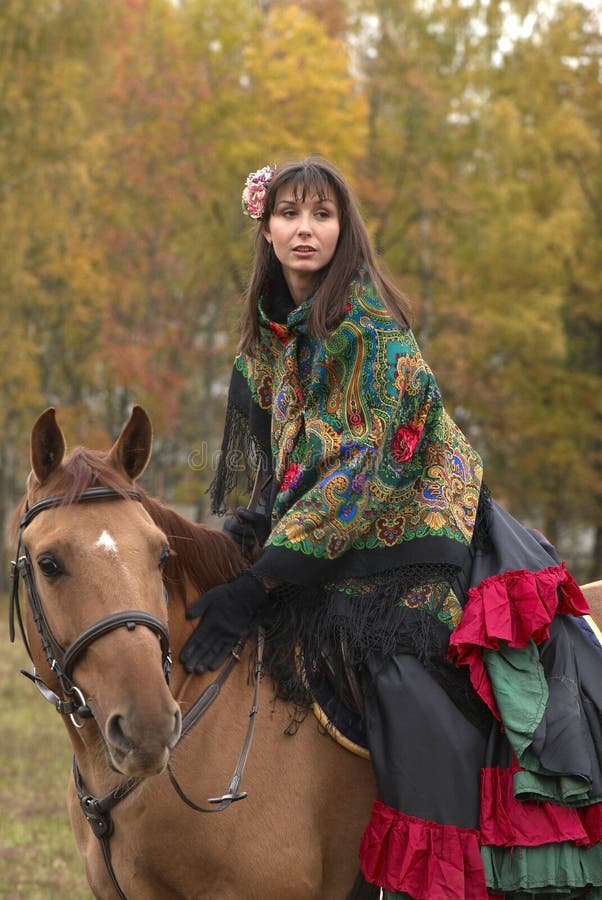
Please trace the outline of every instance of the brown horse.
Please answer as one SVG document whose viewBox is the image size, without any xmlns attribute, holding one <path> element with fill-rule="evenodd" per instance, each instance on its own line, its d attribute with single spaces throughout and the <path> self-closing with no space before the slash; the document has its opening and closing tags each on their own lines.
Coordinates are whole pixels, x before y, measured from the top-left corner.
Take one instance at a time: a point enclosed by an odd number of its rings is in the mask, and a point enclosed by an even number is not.
<svg viewBox="0 0 602 900">
<path fill-rule="evenodd" d="M 18 568 L 25 578 L 28 597 L 23 624 L 41 690 L 64 715 L 76 762 L 68 791 L 68 806 L 75 838 L 93 895 L 104 900 L 124 897 L 128 900 L 341 900 L 350 895 L 358 867 L 358 846 L 376 791 L 369 763 L 334 744 L 309 716 L 297 729 L 290 728 L 295 708 L 275 698 L 269 678 L 260 679 L 254 738 L 241 786 L 249 796 L 212 816 L 196 812 L 176 794 L 169 770 L 188 797 L 204 807 L 227 786 L 246 738 L 254 689 L 255 641 L 249 641 L 203 718 L 181 738 L 181 720 L 216 675 L 188 676 L 177 661 L 180 649 L 196 623 L 185 620 L 185 604 L 212 586 L 233 576 L 244 564 L 233 541 L 223 533 L 189 522 L 133 486 L 151 455 L 151 424 L 144 410 L 137 406 L 112 449 L 103 455 L 79 447 L 66 456 L 64 439 L 51 408 L 40 416 L 31 433 L 31 471 L 22 508 Z M 170 686 L 166 683 L 167 629 L 173 657 Z"/>
</svg>

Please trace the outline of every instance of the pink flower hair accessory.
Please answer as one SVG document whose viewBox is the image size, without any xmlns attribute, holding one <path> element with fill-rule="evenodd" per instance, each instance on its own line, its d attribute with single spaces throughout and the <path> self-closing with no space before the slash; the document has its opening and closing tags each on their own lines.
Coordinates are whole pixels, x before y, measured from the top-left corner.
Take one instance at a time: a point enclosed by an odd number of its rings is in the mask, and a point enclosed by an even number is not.
<svg viewBox="0 0 602 900">
<path fill-rule="evenodd" d="M 267 190 L 269 184 L 276 170 L 276 167 L 265 166 L 257 171 L 249 174 L 246 180 L 242 196 L 243 213 L 254 219 L 261 219 L 263 215 Z"/>
</svg>

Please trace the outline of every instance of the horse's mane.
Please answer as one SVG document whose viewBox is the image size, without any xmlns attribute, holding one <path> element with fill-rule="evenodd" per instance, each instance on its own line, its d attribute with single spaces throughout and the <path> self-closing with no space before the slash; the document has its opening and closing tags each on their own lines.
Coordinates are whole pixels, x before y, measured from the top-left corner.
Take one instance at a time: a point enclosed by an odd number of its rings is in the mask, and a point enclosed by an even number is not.
<svg viewBox="0 0 602 900">
<path fill-rule="evenodd" d="M 99 486 L 111 488 L 127 499 L 132 486 L 107 460 L 108 453 L 100 451 L 92 451 L 79 445 L 72 450 L 44 485 L 43 494 L 32 471 L 28 478 L 28 489 L 31 493 L 32 505 L 43 497 L 61 497 L 61 505 L 69 505 L 77 501 L 81 495 L 87 488 Z M 18 533 L 19 523 L 26 505 L 26 497 L 23 497 L 16 510 L 12 521 L 11 536 Z"/>
<path fill-rule="evenodd" d="M 76 502 L 87 488 L 99 486 L 111 488 L 125 498 L 129 496 L 128 492 L 133 488 L 131 482 L 110 463 L 108 451 L 93 451 L 85 447 L 79 446 L 72 450 L 44 484 L 44 495 L 54 495 L 62 497 L 62 505 L 69 505 Z"/>
<path fill-rule="evenodd" d="M 224 582 L 232 578 L 246 565 L 235 543 L 223 532 L 200 523 L 193 523 L 146 493 L 141 491 L 143 505 L 153 520 L 165 533 L 172 551 L 164 570 L 164 579 L 168 588 L 176 588 L 183 596 L 185 589 L 184 580 L 186 576 L 200 594 L 216 584 Z"/>
<path fill-rule="evenodd" d="M 245 563 L 235 543 L 223 532 L 189 520 L 151 496 L 136 484 L 135 489 L 140 495 L 142 504 L 158 527 L 164 530 L 172 551 L 164 570 L 164 579 L 168 590 L 176 590 L 183 598 L 187 579 L 200 594 L 212 586 L 232 578 L 244 567 Z M 119 494 L 128 502 L 137 502 L 131 497 L 132 483 L 110 463 L 107 452 L 93 451 L 83 447 L 75 447 L 66 457 L 44 486 L 44 496 L 61 496 L 63 505 L 75 504 L 87 488 L 94 487 L 109 487 Z M 21 515 L 24 505 L 23 500 L 16 512 L 16 520 Z"/>
</svg>

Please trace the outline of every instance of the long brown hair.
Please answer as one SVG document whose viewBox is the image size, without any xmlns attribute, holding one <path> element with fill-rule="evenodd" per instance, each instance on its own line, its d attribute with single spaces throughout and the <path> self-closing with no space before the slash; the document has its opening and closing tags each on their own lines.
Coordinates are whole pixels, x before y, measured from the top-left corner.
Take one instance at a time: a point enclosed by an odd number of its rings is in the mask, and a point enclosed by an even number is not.
<svg viewBox="0 0 602 900">
<path fill-rule="evenodd" d="M 324 338 L 342 321 L 350 283 L 358 274 L 361 265 L 366 277 L 371 281 L 393 317 L 404 326 L 409 326 L 410 314 L 409 301 L 397 288 L 381 262 L 377 258 L 353 193 L 340 172 L 329 162 L 319 157 L 312 156 L 300 162 L 291 162 L 276 170 L 267 189 L 263 217 L 258 222 L 255 240 L 255 258 L 250 281 L 244 296 L 239 350 L 252 355 L 259 336 L 258 307 L 260 295 L 266 283 L 280 266 L 271 246 L 264 237 L 264 229 L 273 213 L 279 188 L 289 184 L 296 200 L 304 201 L 306 197 L 315 195 L 319 200 L 334 199 L 338 207 L 340 231 L 336 249 L 332 259 L 322 272 L 314 297 L 307 323 L 309 333 L 316 338 Z"/>
</svg>

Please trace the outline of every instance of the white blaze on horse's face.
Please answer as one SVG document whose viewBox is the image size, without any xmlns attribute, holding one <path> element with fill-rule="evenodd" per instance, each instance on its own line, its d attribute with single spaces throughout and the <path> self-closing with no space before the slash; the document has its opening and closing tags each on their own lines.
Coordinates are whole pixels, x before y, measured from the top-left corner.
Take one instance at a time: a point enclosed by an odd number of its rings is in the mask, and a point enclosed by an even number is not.
<svg viewBox="0 0 602 900">
<path fill-rule="evenodd" d="M 107 530 L 104 530 L 96 542 L 94 546 L 105 549 L 109 553 L 117 555 L 118 552 L 117 547 L 117 543 Z"/>
</svg>

